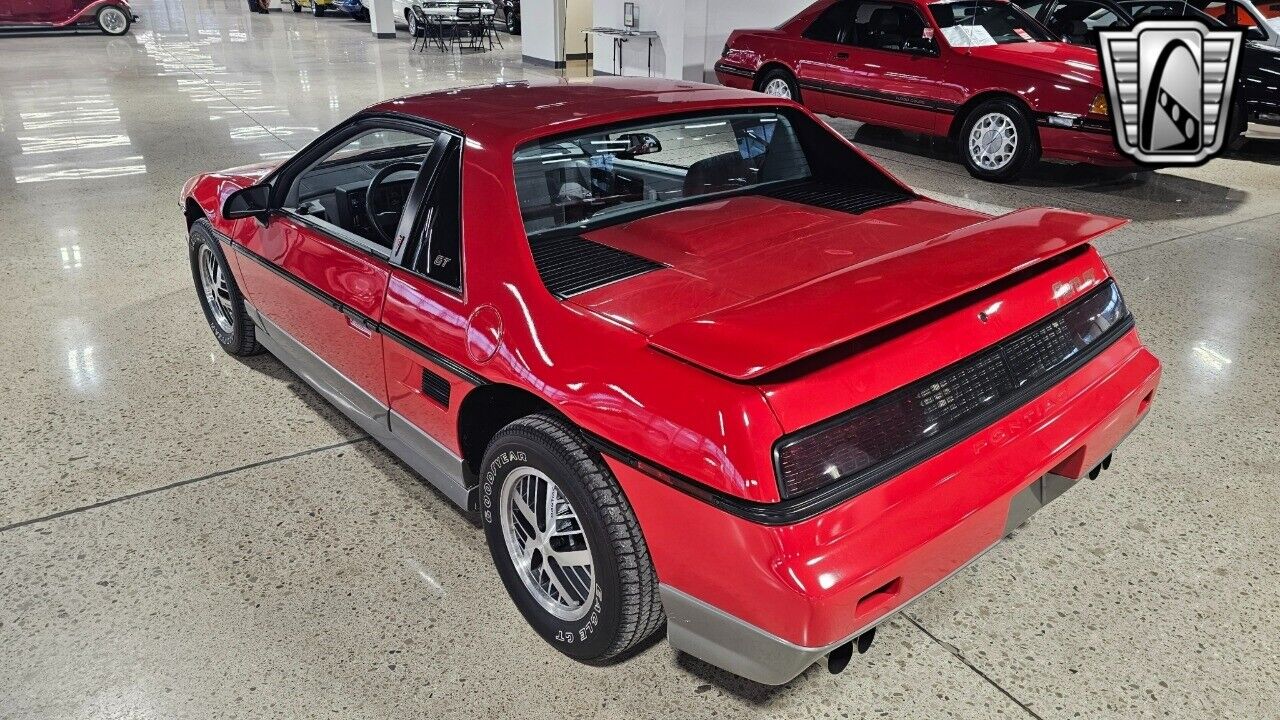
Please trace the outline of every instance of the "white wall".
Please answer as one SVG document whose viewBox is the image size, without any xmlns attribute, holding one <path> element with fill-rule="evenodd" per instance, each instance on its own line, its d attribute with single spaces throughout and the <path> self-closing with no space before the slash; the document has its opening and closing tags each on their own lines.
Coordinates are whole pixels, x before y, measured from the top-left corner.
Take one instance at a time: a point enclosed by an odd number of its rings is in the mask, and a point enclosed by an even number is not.
<svg viewBox="0 0 1280 720">
<path fill-rule="evenodd" d="M 593 0 L 566 0 L 566 18 L 564 30 L 565 53 L 575 55 L 585 52 L 582 32 L 594 26 L 593 17 Z"/>
<path fill-rule="evenodd" d="M 522 54 L 526 56 L 547 62 L 562 62 L 564 50 L 562 32 L 564 5 L 564 0 L 521 0 L 521 10 Z"/>
<path fill-rule="evenodd" d="M 640 30 L 654 30 L 660 34 L 653 47 L 653 75 L 660 77 L 714 82 L 713 66 L 730 32 L 739 28 L 774 27 L 809 5 L 814 0 L 636 0 Z M 646 75 L 646 41 L 636 37 L 623 45 L 623 75 Z M 594 0 L 594 22 L 595 26 L 622 27 L 623 0 Z M 603 73 L 611 72 L 612 50 L 607 37 L 595 37 L 593 41 L 595 71 Z"/>
</svg>

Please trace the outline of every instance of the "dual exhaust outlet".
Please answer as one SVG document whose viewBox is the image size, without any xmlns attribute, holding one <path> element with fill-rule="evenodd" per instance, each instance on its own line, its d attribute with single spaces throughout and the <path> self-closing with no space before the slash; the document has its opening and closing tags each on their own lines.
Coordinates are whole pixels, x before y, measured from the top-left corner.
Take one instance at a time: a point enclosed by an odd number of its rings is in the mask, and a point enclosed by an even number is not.
<svg viewBox="0 0 1280 720">
<path fill-rule="evenodd" d="M 839 674 L 847 667 L 852 658 L 855 647 L 859 654 L 865 654 L 870 648 L 875 638 L 876 632 L 876 627 L 872 627 L 849 641 L 837 647 L 827 655 L 827 667 L 830 673 Z M 1112 461 L 1112 454 L 1109 454 L 1086 474 L 1090 480 L 1097 480 L 1103 471 L 1109 469 Z M 871 594 L 873 596 L 884 592 L 886 587 Z M 899 578 L 889 585 L 897 586 L 900 582 Z M 896 586 L 891 593 L 896 595 Z"/>
</svg>

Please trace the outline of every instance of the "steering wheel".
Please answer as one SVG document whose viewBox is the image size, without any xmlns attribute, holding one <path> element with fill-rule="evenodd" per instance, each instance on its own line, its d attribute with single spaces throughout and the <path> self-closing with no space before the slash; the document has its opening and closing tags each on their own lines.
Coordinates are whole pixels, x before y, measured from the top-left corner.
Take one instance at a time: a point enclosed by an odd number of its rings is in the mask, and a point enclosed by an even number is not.
<svg viewBox="0 0 1280 720">
<path fill-rule="evenodd" d="M 403 210 L 403 206 L 393 209 L 381 210 L 376 207 L 375 199 L 381 195 L 376 191 L 394 174 L 407 171 L 418 171 L 422 163 L 404 162 L 397 162 L 389 165 L 379 170 L 369 183 L 366 193 L 365 204 L 366 213 L 371 225 L 388 247 L 394 242 L 394 233 Z"/>
</svg>

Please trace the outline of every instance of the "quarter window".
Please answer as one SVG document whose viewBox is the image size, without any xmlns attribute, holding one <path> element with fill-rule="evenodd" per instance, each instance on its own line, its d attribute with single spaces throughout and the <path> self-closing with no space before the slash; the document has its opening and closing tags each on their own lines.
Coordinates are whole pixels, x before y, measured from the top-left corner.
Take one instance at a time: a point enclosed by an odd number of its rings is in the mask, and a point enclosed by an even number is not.
<svg viewBox="0 0 1280 720">
<path fill-rule="evenodd" d="M 407 265 L 417 272 L 442 285 L 455 290 L 462 290 L 461 224 L 461 151 L 459 142 L 451 141 L 440 164 L 437 176 L 423 206 L 413 258 Z"/>
<path fill-rule="evenodd" d="M 842 0 L 823 11 L 803 34 L 808 39 L 826 42 L 837 43 L 852 42 L 850 37 L 856 5 L 852 2 Z"/>
</svg>

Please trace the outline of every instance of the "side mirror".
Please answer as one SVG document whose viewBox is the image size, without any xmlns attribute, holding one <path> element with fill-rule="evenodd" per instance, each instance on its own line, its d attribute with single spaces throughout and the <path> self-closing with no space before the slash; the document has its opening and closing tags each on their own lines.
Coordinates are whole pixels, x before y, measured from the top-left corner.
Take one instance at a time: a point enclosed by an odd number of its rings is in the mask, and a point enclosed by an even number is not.
<svg viewBox="0 0 1280 720">
<path fill-rule="evenodd" d="M 1259 27 L 1255 26 L 1251 26 L 1245 29 L 1244 37 L 1249 40 L 1262 41 L 1267 40 L 1267 34 Z"/>
<path fill-rule="evenodd" d="M 223 204 L 222 215 L 228 219 L 239 219 L 251 217 L 264 218 L 269 211 L 270 195 L 270 185 L 255 185 L 237 191 L 231 194 Z"/>
<path fill-rule="evenodd" d="M 626 133 L 618 136 L 618 141 L 625 141 L 627 145 L 626 149 L 617 154 L 632 157 L 662 152 L 661 142 L 654 134 L 639 132 L 637 133 Z"/>
</svg>

